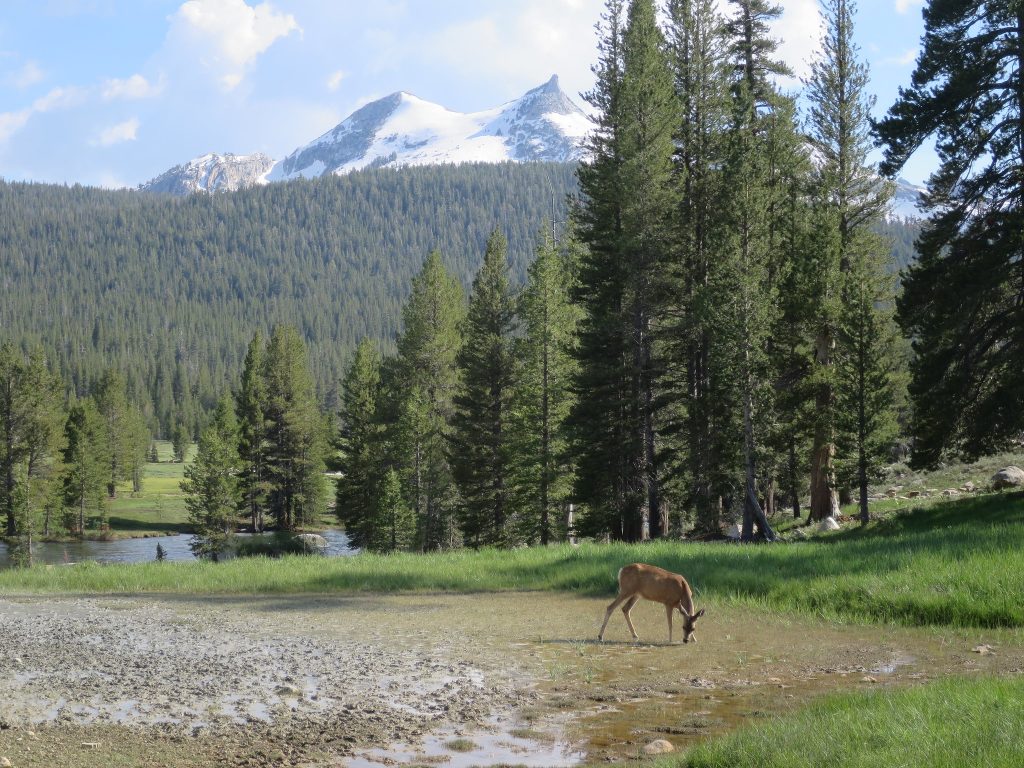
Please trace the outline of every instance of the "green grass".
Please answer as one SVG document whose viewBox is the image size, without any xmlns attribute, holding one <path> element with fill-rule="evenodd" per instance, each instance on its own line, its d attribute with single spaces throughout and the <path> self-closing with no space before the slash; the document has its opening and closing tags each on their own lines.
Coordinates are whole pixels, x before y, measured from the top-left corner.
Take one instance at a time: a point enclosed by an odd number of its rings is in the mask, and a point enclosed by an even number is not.
<svg viewBox="0 0 1024 768">
<path fill-rule="evenodd" d="M 623 544 L 541 547 L 509 551 L 471 550 L 425 555 L 364 555 L 346 558 L 285 557 L 279 560 L 242 559 L 221 563 L 152 563 L 102 566 L 86 563 L 70 568 L 38 568 L 0 572 L 0 592 L 159 592 L 209 594 L 333 592 L 564 590 L 593 595 L 613 594 L 618 567 L 633 561 L 651 562 L 686 575 L 698 592 L 697 603 L 709 598 L 847 619 L 921 625 L 1024 627 L 1024 494 L 992 494 L 957 500 L 905 513 L 861 528 L 852 528 L 802 542 L 768 545 L 661 542 L 632 545 Z"/>
<path fill-rule="evenodd" d="M 796 713 L 769 722 L 742 729 L 699 746 L 681 755 L 653 762 L 652 768 L 816 768 L 820 766 L 843 766 L 849 768 L 904 766 L 928 766 L 932 768 L 998 768 L 1024 765 L 1024 681 L 1017 679 L 951 679 L 904 690 L 883 690 L 826 697 Z"/>
</svg>

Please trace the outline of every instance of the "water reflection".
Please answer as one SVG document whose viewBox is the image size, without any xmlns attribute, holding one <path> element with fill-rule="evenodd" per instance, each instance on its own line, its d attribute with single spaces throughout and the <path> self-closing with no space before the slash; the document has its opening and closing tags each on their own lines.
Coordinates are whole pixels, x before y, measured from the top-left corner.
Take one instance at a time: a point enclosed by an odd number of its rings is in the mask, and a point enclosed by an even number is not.
<svg viewBox="0 0 1024 768">
<path fill-rule="evenodd" d="M 167 561 L 182 561 L 195 559 L 189 547 L 191 534 L 179 534 L 171 536 L 100 541 L 43 542 L 33 545 L 33 558 L 35 563 L 50 564 L 69 564 L 88 560 L 104 563 L 126 563 L 152 561 L 156 559 L 156 549 L 158 544 L 162 547 Z M 349 546 L 349 541 L 343 530 L 328 529 L 319 533 L 328 541 L 327 556 L 348 556 L 358 552 Z M 0 568 L 8 567 L 10 563 L 7 544 L 0 542 Z"/>
</svg>

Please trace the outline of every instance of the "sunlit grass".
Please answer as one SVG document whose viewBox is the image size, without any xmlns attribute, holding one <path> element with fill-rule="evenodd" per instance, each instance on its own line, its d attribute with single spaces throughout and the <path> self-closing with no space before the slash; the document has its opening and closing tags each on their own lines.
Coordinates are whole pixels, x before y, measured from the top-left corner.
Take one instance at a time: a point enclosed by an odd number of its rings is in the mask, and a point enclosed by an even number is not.
<svg viewBox="0 0 1024 768">
<path fill-rule="evenodd" d="M 658 760 L 653 768 L 815 768 L 822 765 L 861 768 L 880 766 L 928 766 L 932 768 L 998 768 L 1024 765 L 1024 680 L 950 679 L 905 690 L 884 690 L 827 697 L 794 714 L 737 731 L 701 745 L 680 756 Z"/>
<path fill-rule="evenodd" d="M 1024 626 L 1024 495 L 994 494 L 953 501 L 803 542 L 767 545 L 661 542 L 632 545 L 623 544 L 540 547 L 508 551 L 470 550 L 433 554 L 363 555 L 341 558 L 286 557 L 276 561 L 256 558 L 217 563 L 80 564 L 73 567 L 45 567 L 0 572 L 0 592 L 98 592 L 251 593 L 560 590 L 592 595 L 608 595 L 615 591 L 615 574 L 622 565 L 635 561 L 652 562 L 687 576 L 697 591 L 697 600 L 733 601 L 854 620 L 964 626 Z"/>
</svg>

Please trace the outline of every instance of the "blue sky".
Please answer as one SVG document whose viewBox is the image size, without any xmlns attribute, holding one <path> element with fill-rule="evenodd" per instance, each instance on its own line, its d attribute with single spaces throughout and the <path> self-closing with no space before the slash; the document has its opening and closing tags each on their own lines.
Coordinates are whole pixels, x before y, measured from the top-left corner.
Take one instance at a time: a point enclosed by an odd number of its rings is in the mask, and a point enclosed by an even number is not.
<svg viewBox="0 0 1024 768">
<path fill-rule="evenodd" d="M 596 56 L 594 28 L 604 0 L 105 0 L 3 0 L 0 9 L 0 176 L 6 179 L 132 187 L 185 160 L 211 151 L 245 153 L 262 151 L 277 159 L 329 129 L 361 105 L 399 89 L 461 111 L 484 109 L 517 97 L 557 73 L 565 90 L 574 97 L 591 86 L 590 66 Z M 872 88 L 881 114 L 909 81 L 922 27 L 918 0 L 860 0 L 857 38 L 872 71 Z M 816 0 L 781 0 L 785 12 L 776 29 L 783 57 L 799 72 L 805 72 L 815 49 L 819 21 Z M 924 151 L 905 168 L 905 177 L 920 183 L 934 167 L 934 155 Z"/>
</svg>

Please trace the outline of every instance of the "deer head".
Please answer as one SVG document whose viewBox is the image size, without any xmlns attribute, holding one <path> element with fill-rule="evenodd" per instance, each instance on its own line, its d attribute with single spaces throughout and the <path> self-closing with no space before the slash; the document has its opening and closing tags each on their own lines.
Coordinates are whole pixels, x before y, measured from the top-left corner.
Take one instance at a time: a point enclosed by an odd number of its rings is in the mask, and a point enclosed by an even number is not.
<svg viewBox="0 0 1024 768">
<path fill-rule="evenodd" d="M 681 602 L 678 609 L 684 618 L 684 643 L 688 643 L 692 638 L 695 643 L 694 629 L 696 621 L 705 614 L 704 608 L 697 611 L 691 615 L 687 611 Z"/>
</svg>

